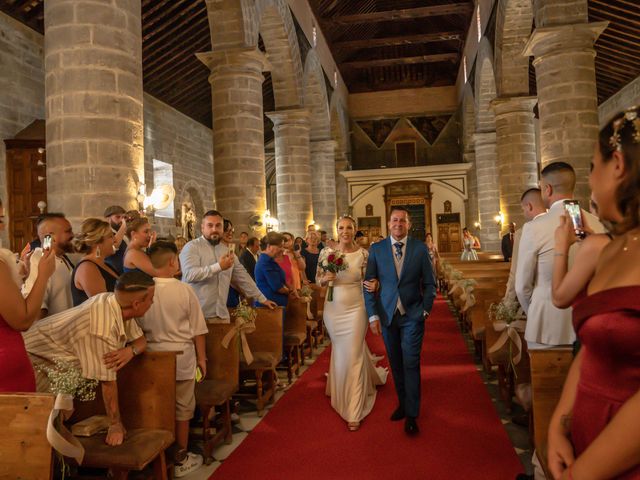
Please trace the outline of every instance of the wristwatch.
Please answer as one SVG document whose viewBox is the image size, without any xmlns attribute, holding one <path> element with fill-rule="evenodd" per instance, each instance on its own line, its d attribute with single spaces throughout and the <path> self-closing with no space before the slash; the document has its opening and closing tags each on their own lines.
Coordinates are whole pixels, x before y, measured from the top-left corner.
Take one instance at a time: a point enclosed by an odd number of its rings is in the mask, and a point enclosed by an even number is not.
<svg viewBox="0 0 640 480">
<path fill-rule="evenodd" d="M 429 315 L 430 313 L 425 310 L 423 310 L 423 319 L 426 319 Z"/>
<path fill-rule="evenodd" d="M 135 356 L 139 355 L 140 352 L 138 351 L 134 345 L 130 345 L 132 350 L 133 355 Z"/>
</svg>

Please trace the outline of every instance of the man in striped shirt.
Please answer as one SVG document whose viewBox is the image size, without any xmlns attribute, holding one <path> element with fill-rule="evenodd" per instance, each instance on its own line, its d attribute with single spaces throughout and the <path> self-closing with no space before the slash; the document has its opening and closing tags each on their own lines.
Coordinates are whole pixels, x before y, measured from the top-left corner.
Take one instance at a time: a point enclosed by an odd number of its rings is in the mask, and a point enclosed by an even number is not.
<svg viewBox="0 0 640 480">
<path fill-rule="evenodd" d="M 114 293 L 103 293 L 94 296 L 79 306 L 48 317 L 36 323 L 23 335 L 26 348 L 34 365 L 51 363 L 56 360 L 66 361 L 79 367 L 84 378 L 99 380 L 104 401 L 106 413 L 110 420 L 106 443 L 110 445 L 118 445 L 123 442 L 125 434 L 119 411 L 116 373 L 134 357 L 146 349 L 146 338 L 134 319 L 143 315 L 152 305 L 154 293 L 154 280 L 142 272 L 135 271 L 123 274 L 117 281 Z M 47 378 L 36 370 L 38 391 L 47 391 Z"/>
</svg>

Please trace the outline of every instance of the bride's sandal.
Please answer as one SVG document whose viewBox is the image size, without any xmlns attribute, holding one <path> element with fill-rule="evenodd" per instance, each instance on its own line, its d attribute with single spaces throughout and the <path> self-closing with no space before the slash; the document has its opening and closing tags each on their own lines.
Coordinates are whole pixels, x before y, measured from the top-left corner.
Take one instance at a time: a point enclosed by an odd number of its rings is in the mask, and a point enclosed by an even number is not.
<svg viewBox="0 0 640 480">
<path fill-rule="evenodd" d="M 360 422 L 348 422 L 347 425 L 349 431 L 356 431 L 358 430 L 360 426 Z"/>
</svg>

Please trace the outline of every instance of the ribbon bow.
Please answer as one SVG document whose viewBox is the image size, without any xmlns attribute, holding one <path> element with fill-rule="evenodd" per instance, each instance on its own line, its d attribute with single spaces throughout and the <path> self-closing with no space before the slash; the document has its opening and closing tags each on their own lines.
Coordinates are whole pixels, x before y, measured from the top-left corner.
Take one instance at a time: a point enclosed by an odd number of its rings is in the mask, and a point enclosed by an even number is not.
<svg viewBox="0 0 640 480">
<path fill-rule="evenodd" d="M 495 353 L 501 349 L 506 343 L 509 338 L 514 343 L 518 350 L 518 352 L 512 360 L 514 365 L 516 365 L 521 361 L 522 347 L 522 342 L 519 333 L 524 333 L 526 326 L 526 320 L 516 320 L 509 323 L 502 321 L 495 321 L 493 324 L 495 331 L 503 333 L 489 350 L 489 354 Z"/>
<path fill-rule="evenodd" d="M 80 466 L 82 463 L 85 451 L 83 446 L 68 430 L 63 423 L 66 412 L 70 416 L 73 409 L 73 396 L 68 394 L 57 394 L 54 405 L 49 417 L 47 426 L 46 435 L 47 439 L 52 447 L 63 456 L 74 458 Z M 60 416 L 59 428 L 56 428 L 55 421 Z"/>
<path fill-rule="evenodd" d="M 311 307 L 312 297 L 310 296 L 301 296 L 300 298 L 301 302 L 302 302 L 306 304 L 306 315 L 308 320 L 312 320 L 315 318 L 314 317 L 311 311 Z"/>
<path fill-rule="evenodd" d="M 224 337 L 221 343 L 224 348 L 228 348 L 230 342 L 236 335 L 240 335 L 242 352 L 247 363 L 249 365 L 253 362 L 254 358 L 251 352 L 248 342 L 246 338 L 246 334 L 250 334 L 254 332 L 256 328 L 254 320 L 250 321 L 240 317 L 236 317 L 235 325 L 232 328 Z"/>
</svg>

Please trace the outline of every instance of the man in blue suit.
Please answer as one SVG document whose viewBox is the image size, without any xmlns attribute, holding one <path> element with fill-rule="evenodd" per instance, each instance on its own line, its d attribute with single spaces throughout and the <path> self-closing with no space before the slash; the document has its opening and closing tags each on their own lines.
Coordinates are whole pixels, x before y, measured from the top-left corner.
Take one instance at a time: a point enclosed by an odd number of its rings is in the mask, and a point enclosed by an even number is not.
<svg viewBox="0 0 640 480">
<path fill-rule="evenodd" d="M 424 243 L 408 236 L 411 225 L 408 211 L 402 207 L 392 207 L 388 224 L 389 238 L 371 245 L 365 278 L 365 302 L 371 330 L 376 336 L 382 332 L 398 397 L 399 405 L 390 418 L 394 421 L 405 419 L 405 432 L 409 435 L 415 435 L 419 431 L 416 421 L 420 407 L 420 357 L 426 319 L 431 311 L 436 294 L 436 285 L 429 253 Z M 375 283 L 371 280 L 377 280 L 379 284 L 378 290 L 373 292 Z"/>
</svg>

